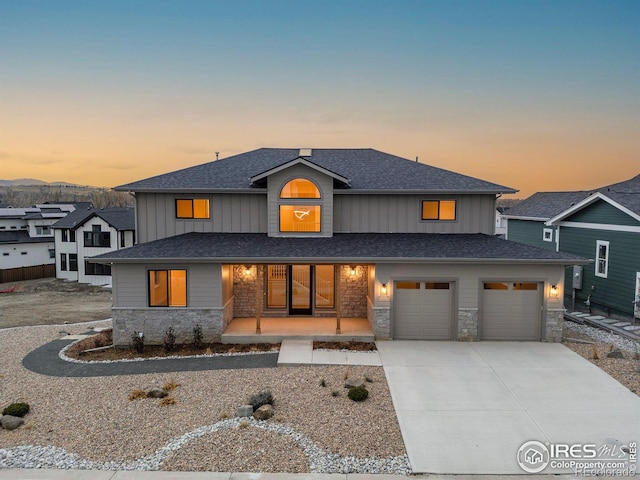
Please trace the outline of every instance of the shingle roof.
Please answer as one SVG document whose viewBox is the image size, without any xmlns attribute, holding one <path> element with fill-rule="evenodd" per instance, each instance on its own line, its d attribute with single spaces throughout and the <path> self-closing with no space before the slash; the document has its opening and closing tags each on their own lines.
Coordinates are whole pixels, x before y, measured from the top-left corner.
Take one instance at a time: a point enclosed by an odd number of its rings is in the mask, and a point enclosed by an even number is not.
<svg viewBox="0 0 640 480">
<path fill-rule="evenodd" d="M 591 192 L 585 191 L 577 191 L 573 192 L 538 192 L 512 207 L 502 215 L 508 218 L 517 217 L 543 220 L 547 220 L 553 217 L 589 196 Z"/>
<path fill-rule="evenodd" d="M 135 230 L 135 216 L 134 209 L 129 207 L 118 208 L 96 209 L 93 208 L 81 210 L 75 210 L 54 224 L 52 228 L 59 229 L 63 228 L 68 229 L 76 229 L 95 216 L 102 218 L 106 222 L 117 230 Z"/>
<path fill-rule="evenodd" d="M 52 236 L 31 237 L 26 230 L 17 230 L 15 231 L 0 231 L 0 244 L 14 244 L 37 243 L 50 243 L 54 241 L 54 237 Z"/>
<path fill-rule="evenodd" d="M 350 180 L 350 190 L 407 190 L 443 192 L 515 193 L 514 189 L 428 165 L 416 162 L 372 149 L 313 149 L 311 154 L 304 159 Z M 129 191 L 207 191 L 258 188 L 250 184 L 250 178 L 298 158 L 300 151 L 295 149 L 260 148 L 256 150 L 200 165 L 138 181 L 117 187 L 116 190 Z"/>
<path fill-rule="evenodd" d="M 166 238 L 103 254 L 93 258 L 116 263 L 160 261 L 233 262 L 258 261 L 271 262 L 358 261 L 379 262 L 408 261 L 521 262 L 574 264 L 588 261 L 572 255 L 508 241 L 484 234 L 389 234 L 385 233 L 343 234 L 320 238 L 270 237 L 265 234 L 223 233 L 189 233 Z"/>
<path fill-rule="evenodd" d="M 631 179 L 604 187 L 598 190 L 599 192 L 623 206 L 636 214 L 640 215 L 640 174 Z"/>
</svg>

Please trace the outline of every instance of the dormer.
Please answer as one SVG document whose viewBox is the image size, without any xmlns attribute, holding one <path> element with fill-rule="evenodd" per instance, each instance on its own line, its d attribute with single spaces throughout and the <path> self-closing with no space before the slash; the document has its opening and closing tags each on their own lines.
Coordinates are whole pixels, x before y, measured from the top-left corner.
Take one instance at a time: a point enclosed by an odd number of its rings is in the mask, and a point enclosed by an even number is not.
<svg viewBox="0 0 640 480">
<path fill-rule="evenodd" d="M 313 163 L 311 149 L 301 149 L 299 157 L 257 175 L 251 178 L 251 184 L 257 186 L 266 184 L 268 203 L 268 236 L 307 237 L 311 236 L 324 237 L 333 236 L 333 195 L 334 183 L 348 187 L 349 183 L 348 179 Z"/>
</svg>

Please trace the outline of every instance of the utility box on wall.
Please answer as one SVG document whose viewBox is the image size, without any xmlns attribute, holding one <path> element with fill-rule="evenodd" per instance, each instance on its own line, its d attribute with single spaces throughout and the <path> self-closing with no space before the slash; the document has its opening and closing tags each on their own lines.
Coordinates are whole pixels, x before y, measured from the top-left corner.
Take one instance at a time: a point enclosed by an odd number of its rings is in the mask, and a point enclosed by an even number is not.
<svg viewBox="0 0 640 480">
<path fill-rule="evenodd" d="M 581 266 L 573 266 L 572 287 L 572 288 L 577 289 L 582 289 L 583 277 L 583 267 Z"/>
</svg>

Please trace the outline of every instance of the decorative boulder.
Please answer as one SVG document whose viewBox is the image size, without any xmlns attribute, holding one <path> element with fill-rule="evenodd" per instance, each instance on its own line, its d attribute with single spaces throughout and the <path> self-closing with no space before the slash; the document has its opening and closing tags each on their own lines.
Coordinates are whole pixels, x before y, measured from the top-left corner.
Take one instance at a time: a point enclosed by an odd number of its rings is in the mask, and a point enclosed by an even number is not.
<svg viewBox="0 0 640 480">
<path fill-rule="evenodd" d="M 624 357 L 623 353 L 620 349 L 616 348 L 607 354 L 607 358 L 613 358 L 624 359 Z"/>
<path fill-rule="evenodd" d="M 14 430 L 18 428 L 25 423 L 23 418 L 9 415 L 3 415 L 0 419 L 0 424 L 4 429 L 9 430 Z"/>
<path fill-rule="evenodd" d="M 260 407 L 253 413 L 253 417 L 258 420 L 266 420 L 272 417 L 273 417 L 274 413 L 275 413 L 274 409 L 271 405 L 267 404 Z"/>
<path fill-rule="evenodd" d="M 235 412 L 235 417 L 250 417 L 253 413 L 253 406 L 251 405 L 243 405 L 239 407 L 238 407 Z"/>
<path fill-rule="evenodd" d="M 168 394 L 167 392 L 161 389 L 157 388 L 153 388 L 147 391 L 147 398 L 163 398 L 167 396 Z"/>
<path fill-rule="evenodd" d="M 361 378 L 350 377 L 345 380 L 344 386 L 345 388 L 362 387 L 365 385 L 365 380 Z"/>
</svg>

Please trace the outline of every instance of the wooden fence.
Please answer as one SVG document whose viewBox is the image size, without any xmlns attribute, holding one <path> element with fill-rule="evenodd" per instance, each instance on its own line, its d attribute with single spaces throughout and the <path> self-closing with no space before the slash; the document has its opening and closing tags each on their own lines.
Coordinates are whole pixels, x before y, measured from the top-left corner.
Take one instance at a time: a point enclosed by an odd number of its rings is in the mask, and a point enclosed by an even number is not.
<svg viewBox="0 0 640 480">
<path fill-rule="evenodd" d="M 0 283 L 14 282 L 19 281 L 38 279 L 40 278 L 55 277 L 56 271 L 55 264 L 44 264 L 35 266 L 21 267 L 10 269 L 0 269 Z"/>
</svg>

